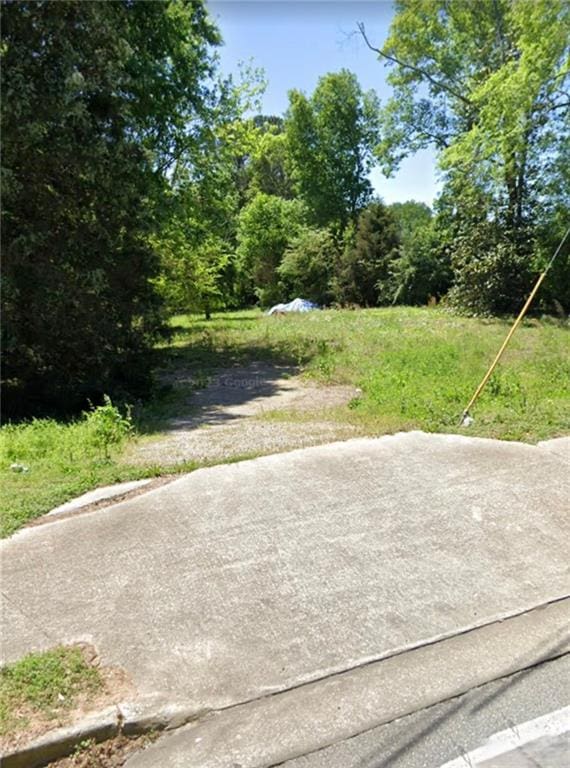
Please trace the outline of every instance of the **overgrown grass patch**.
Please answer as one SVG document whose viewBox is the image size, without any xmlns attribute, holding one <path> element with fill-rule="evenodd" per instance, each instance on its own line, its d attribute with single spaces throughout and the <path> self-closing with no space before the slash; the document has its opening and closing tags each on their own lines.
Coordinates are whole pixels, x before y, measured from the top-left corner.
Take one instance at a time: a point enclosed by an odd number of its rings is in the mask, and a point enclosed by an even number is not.
<svg viewBox="0 0 570 768">
<path fill-rule="evenodd" d="M 439 309 L 401 307 L 350 311 L 331 310 L 299 315 L 267 317 L 256 311 L 220 314 L 208 322 L 196 316 L 173 317 L 174 336 L 170 347 L 164 350 L 164 366 L 192 368 L 205 364 L 209 370 L 255 359 L 277 360 L 300 366 L 305 376 L 325 384 L 352 384 L 362 389 L 362 396 L 348 409 L 337 409 L 334 419 L 355 422 L 372 434 L 407 429 L 458 432 L 461 412 L 494 357 L 509 328 L 510 319 L 480 319 L 461 317 Z M 520 327 L 474 411 L 475 422 L 466 434 L 532 442 L 570 432 L 570 401 L 568 390 L 570 375 L 568 324 L 547 318 L 531 318 Z M 289 415 L 283 414 L 267 418 L 285 419 Z M 290 414 L 293 419 L 306 417 Z"/>
<path fill-rule="evenodd" d="M 78 495 L 98 486 L 156 474 L 153 470 L 125 466 L 116 461 L 125 443 L 132 439 L 134 433 L 131 420 L 109 402 L 87 413 L 75 421 L 65 423 L 50 419 L 39 419 L 15 425 L 5 424 L 0 431 L 0 531 L 3 536 L 9 535 L 27 521 Z"/>
<path fill-rule="evenodd" d="M 50 719 L 56 718 L 74 706 L 79 697 L 84 697 L 97 692 L 102 684 L 99 671 L 87 663 L 80 647 L 59 647 L 43 652 L 33 653 L 14 663 L 6 666 L 0 670 L 0 736 L 6 736 L 26 728 L 31 720 L 38 717 Z"/>
</svg>

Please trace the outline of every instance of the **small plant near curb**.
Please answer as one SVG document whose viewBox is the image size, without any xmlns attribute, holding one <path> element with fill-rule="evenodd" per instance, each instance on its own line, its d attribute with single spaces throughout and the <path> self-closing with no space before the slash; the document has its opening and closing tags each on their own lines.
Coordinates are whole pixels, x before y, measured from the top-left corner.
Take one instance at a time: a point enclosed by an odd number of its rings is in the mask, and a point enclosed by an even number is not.
<svg viewBox="0 0 570 768">
<path fill-rule="evenodd" d="M 99 671 L 87 662 L 81 648 L 76 646 L 66 647 L 61 646 L 44 652 L 32 653 L 21 659 L 0 669 L 0 736 L 4 738 L 26 729 L 34 719 L 56 719 L 76 704 L 78 699 L 95 693 L 103 686 Z"/>
<path fill-rule="evenodd" d="M 77 744 L 73 751 L 71 758 L 78 758 L 92 749 L 96 744 L 95 739 L 85 739 Z"/>
</svg>

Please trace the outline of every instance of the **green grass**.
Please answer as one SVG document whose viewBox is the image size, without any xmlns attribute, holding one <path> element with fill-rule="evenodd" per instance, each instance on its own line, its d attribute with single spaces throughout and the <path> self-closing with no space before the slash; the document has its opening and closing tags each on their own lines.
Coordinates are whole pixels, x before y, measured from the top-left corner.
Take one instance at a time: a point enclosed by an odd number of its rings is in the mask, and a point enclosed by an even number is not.
<svg viewBox="0 0 570 768">
<path fill-rule="evenodd" d="M 97 692 L 101 686 L 101 678 L 97 669 L 87 664 L 80 649 L 76 647 L 58 647 L 48 651 L 31 654 L 12 664 L 6 666 L 0 670 L 0 735 L 5 736 L 25 729 L 32 717 L 39 716 L 50 719 L 56 718 L 74 705 L 79 697 Z"/>
<path fill-rule="evenodd" d="M 159 470 L 125 466 L 117 461 L 123 447 L 132 437 L 128 423 L 121 425 L 113 414 L 115 410 L 107 405 L 71 423 L 58 422 L 51 419 L 37 419 L 24 424 L 3 426 L 0 433 L 0 529 L 2 536 L 8 536 L 26 522 L 46 512 L 67 500 L 98 486 L 157 474 Z"/>
<path fill-rule="evenodd" d="M 261 358 L 278 360 L 302 366 L 305 376 L 324 384 L 337 383 L 352 384 L 362 389 L 362 397 L 348 409 L 338 409 L 330 415 L 338 420 L 355 422 L 374 434 L 404 429 L 459 432 L 458 419 L 506 335 L 511 321 L 500 319 L 485 320 L 460 317 L 438 309 L 407 308 L 348 311 L 328 311 L 268 319 L 255 311 L 223 314 L 208 322 L 189 316 L 173 317 L 174 338 L 165 355 L 165 364 L 172 369 L 180 367 L 214 370 L 219 366 Z M 570 364 L 568 326 L 548 318 L 542 320 L 530 319 L 517 331 L 500 365 L 474 409 L 475 422 L 467 434 L 532 442 L 570 432 L 570 400 L 569 396 Z M 278 413 L 266 418 L 295 418 L 292 414 Z M 171 395 L 167 410 L 176 410 L 175 398 Z"/>
<path fill-rule="evenodd" d="M 355 424 L 362 433 L 373 435 L 413 429 L 535 442 L 570 432 L 570 351 L 567 325 L 551 319 L 529 319 L 518 329 L 499 367 L 473 411 L 475 421 L 468 431 L 458 428 L 459 417 L 511 326 L 508 320 L 462 318 L 438 309 L 390 308 L 372 310 L 342 311 L 331 310 L 284 317 L 266 317 L 256 310 L 218 314 L 210 322 L 196 316 L 179 316 L 172 318 L 173 339 L 156 350 L 156 363 L 165 382 L 175 372 L 189 374 L 193 379 L 175 387 L 164 384 L 136 415 L 136 431 L 147 440 L 163 429 L 170 417 L 188 410 L 188 400 L 194 388 L 203 386 L 216 369 L 263 359 L 300 366 L 305 376 L 318 382 L 352 384 L 362 389 L 362 396 L 349 407 L 327 412 L 327 418 Z M 7 536 L 27 521 L 71 498 L 99 485 L 174 471 L 190 471 L 198 464 L 147 468 L 127 465 L 120 457 L 133 441 L 134 433 L 118 428 L 109 410 L 98 421 L 93 416 L 68 425 L 47 420 L 0 430 L 2 533 Z M 265 415 L 267 419 L 294 420 L 307 416 L 283 412 Z M 12 462 L 29 466 L 29 472 L 10 471 Z"/>
</svg>

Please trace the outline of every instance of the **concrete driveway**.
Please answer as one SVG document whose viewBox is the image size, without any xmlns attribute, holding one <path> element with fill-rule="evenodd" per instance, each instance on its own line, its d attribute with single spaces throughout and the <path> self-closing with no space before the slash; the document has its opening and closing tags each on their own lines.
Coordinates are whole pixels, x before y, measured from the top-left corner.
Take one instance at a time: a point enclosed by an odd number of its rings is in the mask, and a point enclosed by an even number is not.
<svg viewBox="0 0 570 768">
<path fill-rule="evenodd" d="M 476 685 L 479 661 L 483 682 L 500 676 L 494 662 L 513 671 L 552 648 L 557 649 L 566 618 L 558 602 L 570 592 L 567 568 L 568 510 L 567 462 L 561 450 L 455 436 L 409 433 L 375 439 L 359 439 L 198 471 L 128 501 L 21 531 L 2 545 L 3 661 L 62 642 L 89 641 L 98 648 L 103 663 L 123 667 L 136 687 L 139 702 L 166 702 L 183 707 L 186 720 L 207 712 L 217 712 L 270 700 L 267 694 L 288 693 L 347 674 L 372 673 L 375 664 L 390 661 L 393 695 L 400 696 L 398 657 L 438 646 L 438 671 L 417 698 L 455 666 L 455 688 L 461 676 Z M 186 743 L 183 762 L 142 752 L 140 765 L 232 765 L 189 758 Z M 359 715 L 346 713 L 343 733 L 357 732 Z M 417 656 L 416 669 L 428 670 L 436 661 Z M 523 617 L 534 610 L 546 611 L 534 622 Z M 270 765 L 253 757 L 239 765 Z M 483 632 L 474 645 L 469 631 Z M 385 683 L 375 681 L 377 694 Z"/>
</svg>

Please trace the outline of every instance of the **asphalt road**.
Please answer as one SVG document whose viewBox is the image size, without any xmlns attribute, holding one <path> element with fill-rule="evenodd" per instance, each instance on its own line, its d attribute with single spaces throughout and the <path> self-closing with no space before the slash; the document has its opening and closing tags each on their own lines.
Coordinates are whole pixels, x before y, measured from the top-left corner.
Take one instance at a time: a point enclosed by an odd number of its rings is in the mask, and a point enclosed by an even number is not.
<svg viewBox="0 0 570 768">
<path fill-rule="evenodd" d="M 521 724 L 541 718 L 570 704 L 570 655 L 561 658 L 474 689 L 463 695 L 441 704 L 436 705 L 300 758 L 282 763 L 283 768 L 437 768 L 445 764 L 446 768 L 567 768 L 570 764 L 570 718 L 564 713 L 567 729 L 566 733 L 531 741 L 514 750 L 506 748 L 505 752 L 479 761 L 475 752 L 494 734 L 505 731 L 515 736 Z M 542 726 L 546 730 L 551 717 Z"/>
</svg>

